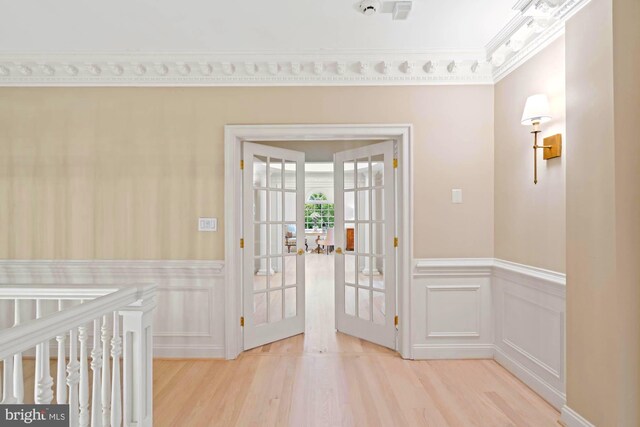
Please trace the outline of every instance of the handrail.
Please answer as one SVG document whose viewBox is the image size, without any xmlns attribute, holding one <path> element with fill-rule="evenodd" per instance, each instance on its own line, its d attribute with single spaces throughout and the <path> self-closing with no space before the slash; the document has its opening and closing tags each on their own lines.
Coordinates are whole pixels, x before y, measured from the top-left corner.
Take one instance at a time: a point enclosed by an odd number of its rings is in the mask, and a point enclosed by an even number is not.
<svg viewBox="0 0 640 427">
<path fill-rule="evenodd" d="M 141 296 L 155 290 L 156 285 L 148 285 L 140 287 L 120 289 L 87 302 L 53 313 L 44 316 L 38 319 L 31 320 L 14 327 L 0 331 L 0 361 L 17 353 L 25 351 L 37 345 L 58 335 L 63 334 L 76 327 L 94 320 L 99 317 L 134 304 L 140 300 Z M 41 295 L 31 295 L 31 299 L 39 299 Z M 15 289 L 15 286 L 9 286 L 4 289 Z"/>
<path fill-rule="evenodd" d="M 123 286 L 84 284 L 77 284 L 60 286 L 56 285 L 30 284 L 23 284 L 19 285 L 0 285 L 0 299 L 39 300 L 88 300 L 100 297 L 114 292 L 127 286 Z"/>
</svg>

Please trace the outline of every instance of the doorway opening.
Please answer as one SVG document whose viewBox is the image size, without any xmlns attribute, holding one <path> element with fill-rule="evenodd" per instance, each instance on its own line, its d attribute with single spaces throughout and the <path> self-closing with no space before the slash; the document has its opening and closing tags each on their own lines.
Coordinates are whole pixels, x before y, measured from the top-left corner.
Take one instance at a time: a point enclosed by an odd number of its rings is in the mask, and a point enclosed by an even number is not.
<svg viewBox="0 0 640 427">
<path fill-rule="evenodd" d="M 377 126 L 364 132 L 369 138 L 362 138 L 363 126 L 357 135 L 349 136 L 341 124 L 340 135 L 330 126 L 310 126 L 314 130 L 301 139 L 297 126 L 230 126 L 226 128 L 227 166 L 234 156 L 244 162 L 244 168 L 239 177 L 227 169 L 226 207 L 237 206 L 243 214 L 240 222 L 232 215 L 225 227 L 226 235 L 243 236 L 244 250 L 231 252 L 234 256 L 228 257 L 227 308 L 225 319 L 229 322 L 235 307 L 245 323 L 239 329 L 226 324 L 227 357 L 233 358 L 241 351 L 305 332 L 304 343 L 307 351 L 339 351 L 350 335 L 398 350 L 403 357 L 411 357 L 407 350 L 409 321 L 399 331 L 396 342 L 397 313 L 401 318 L 409 317 L 407 284 L 410 237 L 399 246 L 397 236 L 404 240 L 410 220 L 407 216 L 410 200 L 395 201 L 396 186 L 410 189 L 408 175 L 409 162 L 402 163 L 403 153 L 410 154 L 410 127 L 394 127 L 392 139 Z M 230 188 L 239 189 L 242 197 L 230 197 Z M 235 277 L 243 284 L 239 287 L 229 285 Z M 282 137 L 265 135 L 264 131 L 274 131 Z M 336 334 L 336 328 L 347 335 Z M 255 132 L 263 131 L 257 139 Z"/>
</svg>

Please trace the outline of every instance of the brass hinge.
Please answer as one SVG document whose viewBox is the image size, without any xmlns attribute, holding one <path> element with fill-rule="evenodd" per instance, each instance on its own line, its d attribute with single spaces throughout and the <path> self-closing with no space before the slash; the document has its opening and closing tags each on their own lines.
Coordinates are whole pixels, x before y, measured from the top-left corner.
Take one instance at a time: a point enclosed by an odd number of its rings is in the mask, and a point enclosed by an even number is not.
<svg viewBox="0 0 640 427">
<path fill-rule="evenodd" d="M 395 158 L 393 160 L 393 167 L 395 170 L 398 166 L 398 160 L 399 159 Z"/>
<path fill-rule="evenodd" d="M 399 318 L 397 314 L 394 319 L 394 325 L 397 327 L 399 323 Z"/>
<path fill-rule="evenodd" d="M 242 237 L 240 240 L 240 248 L 243 249 L 244 247 L 244 240 Z"/>
<path fill-rule="evenodd" d="M 242 160 L 240 160 L 240 169 L 243 170 L 244 168 L 244 161 Z"/>
<path fill-rule="evenodd" d="M 240 326 L 243 327 L 244 327 L 244 318 L 242 315 L 240 318 Z"/>
<path fill-rule="evenodd" d="M 394 237 L 394 247 L 398 247 L 399 241 L 398 237 Z"/>
</svg>

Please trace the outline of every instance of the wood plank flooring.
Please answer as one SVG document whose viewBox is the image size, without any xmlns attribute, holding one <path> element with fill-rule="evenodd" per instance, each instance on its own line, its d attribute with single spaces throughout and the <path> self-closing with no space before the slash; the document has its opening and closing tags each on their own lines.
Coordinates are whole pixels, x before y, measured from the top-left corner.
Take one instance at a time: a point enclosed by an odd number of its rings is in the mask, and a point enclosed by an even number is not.
<svg viewBox="0 0 640 427">
<path fill-rule="evenodd" d="M 307 333 L 244 352 L 237 360 L 154 360 L 154 426 L 488 426 L 558 426 L 559 413 L 529 388 L 492 360 L 444 361 L 405 361 L 391 350 L 334 331 L 333 282 L 333 257 L 324 255 L 306 255 L 307 294 L 306 309 Z"/>
</svg>

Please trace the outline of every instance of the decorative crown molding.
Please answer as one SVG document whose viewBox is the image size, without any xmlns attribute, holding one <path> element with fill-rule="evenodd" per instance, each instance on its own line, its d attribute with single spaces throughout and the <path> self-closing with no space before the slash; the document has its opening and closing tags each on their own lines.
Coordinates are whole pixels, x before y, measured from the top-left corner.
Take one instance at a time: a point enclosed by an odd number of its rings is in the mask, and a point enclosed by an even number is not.
<svg viewBox="0 0 640 427">
<path fill-rule="evenodd" d="M 140 54 L 129 53 L 111 54 L 77 53 L 73 54 L 22 54 L 0 53 L 0 86 L 252 86 L 323 85 L 420 85 L 443 84 L 492 84 L 492 68 L 484 58 L 484 51 L 476 51 L 374 52 L 370 51 L 301 53 L 286 55 L 274 53 L 241 53 L 235 54 L 197 53 L 193 54 L 175 53 Z"/>
<path fill-rule="evenodd" d="M 513 8 L 517 13 L 482 50 L 409 50 L 405 51 L 383 50 L 328 50 L 295 52 L 181 53 L 24 53 L 0 52 L 0 86 L 313 86 L 491 84 L 496 83 L 563 33 L 565 22 L 591 0 L 517 0 Z"/>
<path fill-rule="evenodd" d="M 495 84 L 557 38 L 563 34 L 566 21 L 591 0 L 518 0 L 512 8 L 519 13 L 486 45 L 487 59 L 493 66 L 493 79 Z"/>
</svg>

